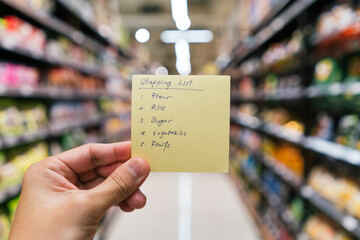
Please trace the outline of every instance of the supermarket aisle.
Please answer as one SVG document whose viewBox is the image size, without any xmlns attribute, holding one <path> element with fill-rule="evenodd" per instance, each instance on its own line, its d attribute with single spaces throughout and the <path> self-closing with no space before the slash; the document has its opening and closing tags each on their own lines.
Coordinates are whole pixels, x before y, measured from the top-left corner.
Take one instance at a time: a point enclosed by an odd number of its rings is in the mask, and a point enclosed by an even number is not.
<svg viewBox="0 0 360 240">
<path fill-rule="evenodd" d="M 142 210 L 130 214 L 120 213 L 113 220 L 108 232 L 106 240 L 140 240 L 144 239 L 149 240 L 217 240 L 222 239 L 226 240 L 239 239 L 239 236 L 247 240 L 255 240 L 260 239 L 257 229 L 247 211 L 240 201 L 235 188 L 229 177 L 224 174 L 211 174 L 167 173 L 152 173 L 147 181 L 142 188 L 143 192 L 148 196 L 148 202 L 146 207 Z"/>
</svg>

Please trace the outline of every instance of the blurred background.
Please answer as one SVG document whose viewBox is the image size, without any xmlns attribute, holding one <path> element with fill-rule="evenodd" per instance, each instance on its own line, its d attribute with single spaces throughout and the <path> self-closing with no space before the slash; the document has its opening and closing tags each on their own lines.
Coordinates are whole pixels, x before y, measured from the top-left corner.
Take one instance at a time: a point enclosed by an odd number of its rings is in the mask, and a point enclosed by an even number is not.
<svg viewBox="0 0 360 240">
<path fill-rule="evenodd" d="M 130 214 L 113 209 L 105 216 L 99 228 L 96 239 L 167 239 L 189 240 L 216 239 L 337 240 L 360 239 L 360 122 L 359 118 L 360 96 L 360 2 L 356 0 L 132 0 L 0 0 L 0 240 L 7 239 L 20 194 L 22 177 L 30 165 L 46 157 L 86 143 L 123 141 L 131 139 L 131 78 L 133 74 L 231 75 L 230 174 L 152 173 L 142 188 L 148 199 L 147 208 Z"/>
</svg>

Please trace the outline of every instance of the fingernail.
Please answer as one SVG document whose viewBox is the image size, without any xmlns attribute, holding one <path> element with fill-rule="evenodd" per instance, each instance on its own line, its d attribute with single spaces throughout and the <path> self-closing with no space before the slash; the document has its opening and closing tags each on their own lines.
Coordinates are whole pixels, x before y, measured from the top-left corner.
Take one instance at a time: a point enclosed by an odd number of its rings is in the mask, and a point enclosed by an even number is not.
<svg viewBox="0 0 360 240">
<path fill-rule="evenodd" d="M 145 174 L 146 168 L 146 167 L 144 163 L 145 160 L 138 158 L 134 158 L 130 160 L 129 159 L 127 166 L 128 169 L 131 174 L 135 177 L 140 177 Z"/>
</svg>

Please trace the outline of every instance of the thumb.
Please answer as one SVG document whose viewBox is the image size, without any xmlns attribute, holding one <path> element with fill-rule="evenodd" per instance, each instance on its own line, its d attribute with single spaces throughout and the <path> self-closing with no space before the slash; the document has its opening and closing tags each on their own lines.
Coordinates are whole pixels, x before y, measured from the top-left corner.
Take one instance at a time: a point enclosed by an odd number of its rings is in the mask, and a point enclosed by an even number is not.
<svg viewBox="0 0 360 240">
<path fill-rule="evenodd" d="M 112 206 L 116 205 L 126 199 L 138 189 L 142 184 L 145 180 L 149 174 L 150 168 L 148 163 L 144 160 L 140 158 L 134 158 L 129 160 L 122 165 L 118 168 L 102 183 L 96 187 L 91 190 L 94 196 L 93 200 L 97 199 L 100 203 L 100 206 L 104 208 L 105 211 Z"/>
</svg>

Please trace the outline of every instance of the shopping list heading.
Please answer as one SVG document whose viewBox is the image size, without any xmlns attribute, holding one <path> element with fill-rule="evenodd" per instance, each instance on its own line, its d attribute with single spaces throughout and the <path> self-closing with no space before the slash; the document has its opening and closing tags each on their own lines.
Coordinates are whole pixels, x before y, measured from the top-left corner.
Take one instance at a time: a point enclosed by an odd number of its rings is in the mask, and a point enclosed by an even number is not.
<svg viewBox="0 0 360 240">
<path fill-rule="evenodd" d="M 131 130 L 132 140 L 132 157 L 141 157 L 149 162 L 151 171 L 158 172 L 228 172 L 229 165 L 229 135 L 230 113 L 230 76 L 186 76 L 168 75 L 164 76 L 152 75 L 134 75 L 132 81 L 132 126 Z"/>
</svg>

